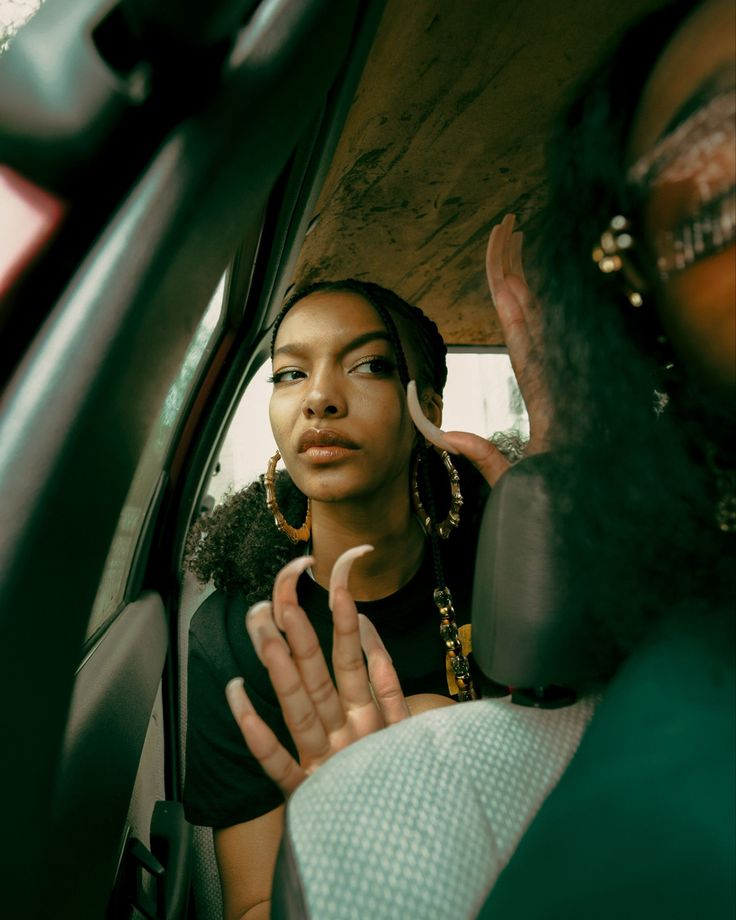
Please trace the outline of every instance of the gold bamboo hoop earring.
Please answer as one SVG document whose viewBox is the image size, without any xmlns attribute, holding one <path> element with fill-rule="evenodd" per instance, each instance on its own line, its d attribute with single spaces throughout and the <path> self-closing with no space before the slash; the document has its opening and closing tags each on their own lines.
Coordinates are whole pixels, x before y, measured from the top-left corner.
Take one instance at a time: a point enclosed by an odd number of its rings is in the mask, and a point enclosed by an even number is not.
<svg viewBox="0 0 736 920">
<path fill-rule="evenodd" d="M 311 500 L 308 498 L 306 519 L 298 529 L 289 524 L 284 517 L 278 505 L 275 492 L 274 478 L 277 464 L 281 457 L 278 450 L 269 461 L 264 478 L 264 483 L 266 491 L 266 503 L 269 510 L 273 515 L 277 528 L 285 534 L 292 543 L 305 542 L 309 541 L 311 534 Z"/>
<path fill-rule="evenodd" d="M 447 539 L 455 528 L 460 525 L 460 511 L 463 501 L 460 489 L 460 477 L 452 462 L 448 451 L 434 449 L 439 453 L 449 477 L 451 496 L 449 512 L 445 520 L 438 524 L 433 523 L 421 500 L 418 482 L 418 469 L 421 461 L 419 453 L 415 457 L 412 469 L 411 487 L 412 499 L 414 508 L 428 534 L 434 531 L 443 539 Z"/>
</svg>

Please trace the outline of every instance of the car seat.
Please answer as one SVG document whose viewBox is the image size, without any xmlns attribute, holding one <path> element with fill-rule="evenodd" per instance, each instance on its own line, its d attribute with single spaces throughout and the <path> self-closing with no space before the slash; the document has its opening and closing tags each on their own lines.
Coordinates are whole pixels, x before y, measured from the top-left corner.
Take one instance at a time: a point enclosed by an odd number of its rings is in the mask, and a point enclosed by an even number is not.
<svg viewBox="0 0 736 920">
<path fill-rule="evenodd" d="M 561 920 L 573 917 L 595 917 L 599 920 L 648 920 L 655 917 L 684 920 L 695 917 L 728 920 L 736 916 L 736 782 L 736 731 L 733 623 L 718 625 L 690 607 L 691 616 L 666 622 L 637 647 L 612 680 L 574 759 L 531 825 L 479 914 L 480 920 L 525 920 L 530 917 Z"/>
<path fill-rule="evenodd" d="M 481 523 L 477 548 L 473 598 L 473 655 L 482 672 L 493 681 L 513 688 L 516 702 L 545 706 L 563 705 L 574 697 L 574 688 L 588 685 L 594 676 L 593 661 L 578 614 L 572 614 L 563 603 L 562 562 L 553 524 L 552 499 L 555 457 L 551 454 L 538 454 L 520 461 L 500 479 L 486 505 Z"/>
</svg>

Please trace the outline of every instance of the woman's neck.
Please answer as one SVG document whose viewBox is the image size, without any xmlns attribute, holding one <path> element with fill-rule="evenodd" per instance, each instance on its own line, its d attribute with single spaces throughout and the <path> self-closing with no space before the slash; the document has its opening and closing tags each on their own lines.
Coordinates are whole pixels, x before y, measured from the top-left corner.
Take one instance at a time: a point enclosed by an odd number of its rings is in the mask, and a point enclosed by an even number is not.
<svg viewBox="0 0 736 920">
<path fill-rule="evenodd" d="M 358 600 L 373 600 L 388 596 L 407 583 L 420 567 L 424 551 L 425 537 L 420 524 L 407 503 L 400 508 L 382 503 L 375 507 L 344 503 L 325 503 L 312 501 L 312 555 L 316 558 L 311 570 L 315 579 L 323 587 L 328 587 L 331 570 L 336 558 L 348 549 L 361 544 L 371 544 L 375 550 L 355 561 L 350 572 L 349 587 L 354 598 Z"/>
</svg>

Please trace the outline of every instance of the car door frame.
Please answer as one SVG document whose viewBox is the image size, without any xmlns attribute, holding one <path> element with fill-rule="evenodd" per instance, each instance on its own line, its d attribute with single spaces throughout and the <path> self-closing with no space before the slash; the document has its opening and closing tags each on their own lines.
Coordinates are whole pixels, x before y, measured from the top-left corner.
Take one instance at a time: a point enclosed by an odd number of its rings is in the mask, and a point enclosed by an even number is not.
<svg viewBox="0 0 736 920">
<path fill-rule="evenodd" d="M 130 792 L 132 765 L 138 762 L 157 684 L 164 669 L 167 600 L 151 591 L 125 605 L 80 663 L 88 617 L 127 488 L 167 389 L 217 281 L 249 224 L 259 223 L 269 193 L 287 163 L 296 142 L 312 125 L 353 43 L 366 9 L 374 18 L 377 4 L 264 0 L 235 45 L 228 74 L 211 105 L 173 131 L 100 236 L 39 331 L 5 391 L 0 422 L 0 488 L 6 523 L 0 536 L 0 677 L 6 700 L 2 731 L 11 755 L 3 759 L 2 782 L 7 791 L 4 827 L 9 845 L 3 854 L 4 908 L 10 916 L 102 916 L 106 910 L 120 849 L 119 809 Z M 102 737 L 120 742 L 112 760 L 125 766 L 101 800 L 94 795 L 107 744 L 92 731 L 97 717 L 108 727 Z M 79 866 L 78 883 L 59 890 L 48 873 L 62 849 Z M 263 287 L 249 299 L 243 322 L 262 326 L 271 299 Z M 117 808 L 101 838 L 86 820 L 113 799 Z M 130 696 L 130 665 L 140 663 L 137 698 Z M 116 683 L 121 692 L 99 693 L 100 682 L 87 679 L 100 667 L 102 685 Z M 273 268 L 270 294 L 278 289 L 279 270 Z M 102 665 L 108 652 L 118 666 Z M 84 692 L 85 683 L 99 689 L 91 696 Z"/>
</svg>

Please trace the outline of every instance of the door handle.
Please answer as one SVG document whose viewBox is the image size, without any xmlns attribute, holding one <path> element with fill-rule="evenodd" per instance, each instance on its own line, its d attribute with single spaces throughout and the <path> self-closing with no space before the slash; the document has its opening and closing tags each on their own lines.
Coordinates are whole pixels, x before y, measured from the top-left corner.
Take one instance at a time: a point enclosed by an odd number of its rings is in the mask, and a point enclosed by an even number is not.
<svg viewBox="0 0 736 920">
<path fill-rule="evenodd" d="M 171 801 L 157 801 L 154 807 L 151 822 L 150 849 L 139 839 L 131 835 L 128 829 L 116 883 L 107 914 L 107 920 L 122 920 L 129 917 L 132 906 L 147 920 L 185 920 L 190 887 L 192 827 L 185 821 L 182 803 Z"/>
</svg>

